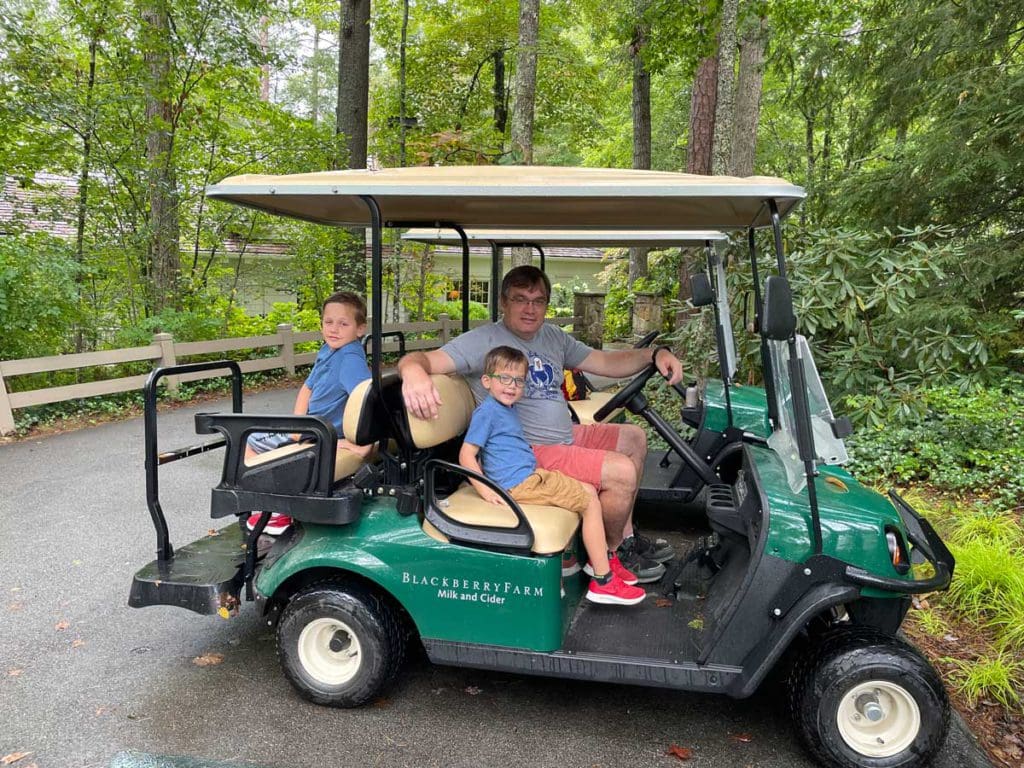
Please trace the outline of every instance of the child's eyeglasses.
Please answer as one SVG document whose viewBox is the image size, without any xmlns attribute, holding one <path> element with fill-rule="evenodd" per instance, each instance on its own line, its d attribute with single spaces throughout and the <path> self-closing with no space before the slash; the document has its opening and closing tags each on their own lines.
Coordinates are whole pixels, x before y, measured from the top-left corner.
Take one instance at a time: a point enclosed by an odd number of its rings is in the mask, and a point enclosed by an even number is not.
<svg viewBox="0 0 1024 768">
<path fill-rule="evenodd" d="M 525 378 L 503 374 L 485 374 L 492 380 L 496 379 L 504 386 L 514 385 L 517 387 L 521 388 L 525 386 Z"/>
</svg>

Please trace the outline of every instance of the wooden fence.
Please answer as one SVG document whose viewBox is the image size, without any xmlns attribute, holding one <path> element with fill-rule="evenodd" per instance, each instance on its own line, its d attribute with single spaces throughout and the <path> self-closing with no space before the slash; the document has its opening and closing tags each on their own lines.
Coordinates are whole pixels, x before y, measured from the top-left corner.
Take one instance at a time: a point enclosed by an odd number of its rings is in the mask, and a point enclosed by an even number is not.
<svg viewBox="0 0 1024 768">
<path fill-rule="evenodd" d="M 297 352 L 295 346 L 303 342 L 319 341 L 320 331 L 295 332 L 290 324 L 280 324 L 276 334 L 195 342 L 175 342 L 170 333 L 155 334 L 151 344 L 141 347 L 5 361 L 0 361 L 0 436 L 15 430 L 14 409 L 81 398 L 142 389 L 148 374 L 107 379 L 85 383 L 9 393 L 5 380 L 17 376 L 48 372 L 108 366 L 150 360 L 154 368 L 175 365 L 183 358 L 248 349 L 276 348 L 278 354 L 268 357 L 257 357 L 240 361 L 241 372 L 246 373 L 282 368 L 293 375 L 297 366 L 313 363 L 317 352 Z M 384 324 L 384 332 L 401 331 L 407 334 L 437 333 L 435 338 L 408 339 L 405 346 L 407 351 L 434 349 L 444 344 L 461 329 L 461 322 L 442 314 L 438 321 Z M 167 387 L 173 392 L 182 381 L 192 381 L 222 375 L 216 372 L 204 371 L 177 377 L 167 377 Z M 550 318 L 547 322 L 562 326 L 574 325 L 576 317 Z M 382 345 L 384 352 L 398 352 L 398 342 L 387 338 Z M 488 320 L 471 321 L 471 328 L 483 324 Z"/>
</svg>

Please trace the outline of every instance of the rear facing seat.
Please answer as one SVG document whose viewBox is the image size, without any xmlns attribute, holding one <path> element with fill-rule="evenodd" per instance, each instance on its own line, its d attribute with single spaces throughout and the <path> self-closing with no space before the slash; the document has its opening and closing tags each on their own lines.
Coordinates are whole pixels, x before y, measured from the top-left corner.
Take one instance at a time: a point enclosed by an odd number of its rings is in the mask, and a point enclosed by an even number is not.
<svg viewBox="0 0 1024 768">
<path fill-rule="evenodd" d="M 590 391 L 586 399 L 568 401 L 568 405 L 576 417 L 577 422 L 582 425 L 598 423 L 594 414 L 611 399 L 613 393 L 607 392 Z M 601 423 L 613 422 L 623 409 L 617 409 L 603 419 Z"/>
<path fill-rule="evenodd" d="M 439 418 L 431 420 L 421 420 L 407 413 L 410 438 L 417 449 L 431 448 L 466 433 L 475 404 L 471 390 L 461 376 L 432 375 L 431 377 L 441 396 L 442 404 L 439 408 Z M 541 555 L 560 554 L 568 545 L 580 525 L 580 517 L 564 508 L 542 505 L 520 505 L 533 530 L 534 538 L 531 552 Z M 509 508 L 485 502 L 467 481 L 443 502 L 445 514 L 463 524 L 515 528 L 516 516 Z M 439 541 L 448 542 L 448 538 L 428 521 L 424 520 L 423 529 L 426 534 Z"/>
</svg>

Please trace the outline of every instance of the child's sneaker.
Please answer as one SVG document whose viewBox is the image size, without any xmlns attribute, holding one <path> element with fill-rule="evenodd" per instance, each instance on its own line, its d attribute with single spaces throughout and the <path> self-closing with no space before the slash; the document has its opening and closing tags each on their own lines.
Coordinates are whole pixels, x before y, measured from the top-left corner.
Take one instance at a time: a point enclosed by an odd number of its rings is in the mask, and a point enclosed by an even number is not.
<svg viewBox="0 0 1024 768">
<path fill-rule="evenodd" d="M 612 573 L 623 581 L 627 585 L 632 586 L 637 584 L 639 580 L 637 576 L 623 566 L 617 555 L 611 555 L 609 558 L 609 564 Z M 592 577 L 595 575 L 592 565 L 588 562 L 583 569 L 586 574 Z"/>
<path fill-rule="evenodd" d="M 292 523 L 292 518 L 286 515 L 277 513 L 272 513 L 268 522 L 263 531 L 264 534 L 275 536 L 282 534 Z M 247 527 L 249 531 L 254 530 L 260 519 L 262 512 L 256 512 L 251 513 L 247 521 Z"/>
<path fill-rule="evenodd" d="M 600 604 L 617 605 L 635 605 L 643 601 L 646 595 L 642 588 L 626 584 L 617 575 L 613 574 L 605 584 L 601 584 L 595 579 L 591 580 L 586 597 L 588 601 Z"/>
</svg>

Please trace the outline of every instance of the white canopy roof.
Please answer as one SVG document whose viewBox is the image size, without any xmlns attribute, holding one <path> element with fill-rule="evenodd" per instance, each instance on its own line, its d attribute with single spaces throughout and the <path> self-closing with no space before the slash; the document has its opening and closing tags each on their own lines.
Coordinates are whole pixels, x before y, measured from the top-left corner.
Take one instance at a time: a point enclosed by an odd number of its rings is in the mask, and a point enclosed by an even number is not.
<svg viewBox="0 0 1024 768">
<path fill-rule="evenodd" d="M 701 247 L 708 241 L 724 240 L 728 237 L 724 232 L 696 230 L 686 231 L 653 230 L 637 231 L 615 230 L 573 230 L 523 229 L 509 230 L 487 229 L 474 229 L 465 231 L 469 244 L 494 243 L 499 245 L 520 244 L 534 244 L 544 247 L 593 247 L 606 248 L 621 247 L 667 248 L 676 247 Z M 431 244 L 460 245 L 461 240 L 457 232 L 449 228 L 420 228 L 408 230 L 401 239 Z"/>
<path fill-rule="evenodd" d="M 369 226 L 371 219 L 364 196 L 372 196 L 380 207 L 384 226 L 435 226 L 452 223 L 468 228 L 496 227 L 509 228 L 692 229 L 697 228 L 730 229 L 771 225 L 766 201 L 774 199 L 783 217 L 806 195 L 803 189 L 778 178 L 706 176 L 656 171 L 530 166 L 450 166 L 401 168 L 381 170 L 349 170 L 279 176 L 247 175 L 231 177 L 207 188 L 207 196 L 299 219 L 342 226 Z"/>
</svg>

